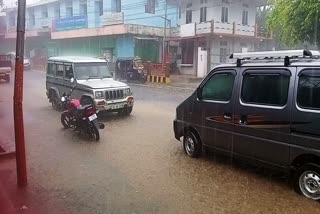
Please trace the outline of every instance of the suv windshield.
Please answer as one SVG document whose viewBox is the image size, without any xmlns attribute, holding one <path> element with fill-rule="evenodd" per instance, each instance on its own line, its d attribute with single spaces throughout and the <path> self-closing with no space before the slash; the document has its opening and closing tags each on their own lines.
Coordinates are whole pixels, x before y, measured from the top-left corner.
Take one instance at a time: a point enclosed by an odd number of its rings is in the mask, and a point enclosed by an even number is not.
<svg viewBox="0 0 320 214">
<path fill-rule="evenodd" d="M 106 63 L 102 63 L 98 62 L 100 63 L 79 63 L 75 64 L 75 74 L 77 79 L 80 80 L 95 79 L 112 78 L 112 75 Z"/>
</svg>

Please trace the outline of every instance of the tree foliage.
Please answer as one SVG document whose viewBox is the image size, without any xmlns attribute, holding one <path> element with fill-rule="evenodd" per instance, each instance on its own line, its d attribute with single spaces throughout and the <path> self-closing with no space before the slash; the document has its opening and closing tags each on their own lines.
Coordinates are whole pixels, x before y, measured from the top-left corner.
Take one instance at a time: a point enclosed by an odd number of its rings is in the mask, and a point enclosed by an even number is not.
<svg viewBox="0 0 320 214">
<path fill-rule="evenodd" d="M 304 42 L 308 42 L 311 44 L 320 44 L 320 27 L 319 23 L 320 11 L 320 0 L 270 0 L 271 6 L 270 10 L 270 14 L 268 18 L 268 24 L 269 30 L 276 31 L 279 39 L 283 42 L 290 46 L 294 46 L 298 43 Z"/>
</svg>

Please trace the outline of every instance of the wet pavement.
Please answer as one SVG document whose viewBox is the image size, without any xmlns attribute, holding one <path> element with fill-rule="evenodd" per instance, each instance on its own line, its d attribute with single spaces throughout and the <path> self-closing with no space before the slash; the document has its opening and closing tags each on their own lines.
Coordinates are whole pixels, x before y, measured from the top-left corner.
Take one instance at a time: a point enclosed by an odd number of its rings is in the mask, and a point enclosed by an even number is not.
<svg viewBox="0 0 320 214">
<path fill-rule="evenodd" d="M 128 117 L 119 117 L 115 115 L 106 115 L 99 119 L 106 123 L 106 127 L 101 133 L 101 139 L 99 143 L 93 142 L 69 130 L 63 130 L 60 121 L 60 113 L 53 111 L 46 98 L 45 91 L 45 77 L 43 73 L 27 72 L 25 76 L 24 107 L 26 144 L 27 148 L 29 185 L 23 196 L 28 210 L 23 213 L 35 213 L 39 210 L 46 210 L 50 213 L 292 213 L 320 213 L 319 203 L 311 201 L 295 193 L 281 175 L 250 167 L 211 155 L 197 159 L 187 158 L 182 149 L 182 144 L 174 139 L 172 121 L 175 116 L 175 107 L 193 91 L 189 90 L 145 87 L 134 85 L 132 88 L 136 101 L 133 113 Z M 2 95 L 8 93 L 10 87 L 5 84 L 0 84 L 0 99 L 4 100 Z M 1 107 L 5 105 L 11 106 L 10 99 L 5 102 L 0 102 Z M 14 132 L 8 132 L 10 136 Z"/>
</svg>

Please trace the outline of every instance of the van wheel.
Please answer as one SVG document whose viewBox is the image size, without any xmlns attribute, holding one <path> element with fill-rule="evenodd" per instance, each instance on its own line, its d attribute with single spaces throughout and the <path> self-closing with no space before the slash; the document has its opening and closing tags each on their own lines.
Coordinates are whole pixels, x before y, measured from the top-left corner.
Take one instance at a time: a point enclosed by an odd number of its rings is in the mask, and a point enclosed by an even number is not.
<svg viewBox="0 0 320 214">
<path fill-rule="evenodd" d="M 197 158 L 200 156 L 202 149 L 202 147 L 199 139 L 195 136 L 193 132 L 189 131 L 185 133 L 183 141 L 183 145 L 185 153 L 189 156 L 193 158 Z"/>
<path fill-rule="evenodd" d="M 295 191 L 313 200 L 320 200 L 320 166 L 313 164 L 305 164 L 305 165 L 298 169 L 295 174 L 294 181 L 294 185 Z"/>
</svg>

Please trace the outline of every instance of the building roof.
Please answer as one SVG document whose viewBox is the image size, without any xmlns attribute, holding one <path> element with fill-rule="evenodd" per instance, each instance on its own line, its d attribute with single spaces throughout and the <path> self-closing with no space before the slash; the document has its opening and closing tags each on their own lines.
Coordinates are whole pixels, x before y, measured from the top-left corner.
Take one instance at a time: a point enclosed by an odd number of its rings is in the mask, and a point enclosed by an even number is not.
<svg viewBox="0 0 320 214">
<path fill-rule="evenodd" d="M 59 56 L 57 57 L 51 57 L 47 60 L 50 61 L 62 62 L 79 63 L 90 63 L 101 62 L 106 63 L 106 60 L 96 58 L 92 57 L 73 56 Z"/>
</svg>

